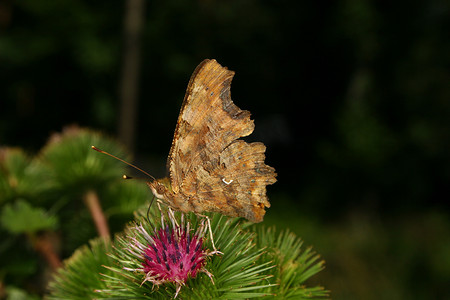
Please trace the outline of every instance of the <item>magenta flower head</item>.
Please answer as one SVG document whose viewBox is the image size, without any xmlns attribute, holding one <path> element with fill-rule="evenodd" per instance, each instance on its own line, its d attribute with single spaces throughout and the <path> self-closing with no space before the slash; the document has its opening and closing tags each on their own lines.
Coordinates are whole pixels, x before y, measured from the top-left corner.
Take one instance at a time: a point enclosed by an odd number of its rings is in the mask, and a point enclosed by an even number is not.
<svg viewBox="0 0 450 300">
<path fill-rule="evenodd" d="M 199 217 L 193 213 L 183 214 L 179 212 L 174 213 L 168 208 L 154 207 L 146 222 L 143 214 L 137 216 L 139 221 L 126 227 L 125 232 L 116 236 L 112 243 L 103 239 L 94 240 L 89 247 L 81 247 L 58 272 L 56 279 L 50 286 L 52 293 L 48 299 L 167 299 L 177 297 L 187 299 L 243 299 L 268 297 L 272 299 L 320 299 L 329 298 L 328 292 L 319 286 L 307 287 L 305 281 L 324 268 L 323 262 L 310 248 L 302 249 L 303 241 L 288 231 L 278 232 L 273 228 L 256 227 L 238 218 L 229 218 L 216 214 L 207 214 L 211 218 Z M 215 245 L 219 246 L 223 253 L 217 251 Z"/>
<path fill-rule="evenodd" d="M 128 250 L 142 261 L 142 268 L 136 269 L 124 268 L 130 271 L 140 271 L 144 273 L 144 279 L 141 284 L 147 281 L 151 282 L 155 286 L 170 282 L 176 284 L 176 297 L 188 278 L 195 278 L 199 272 L 205 273 L 212 279 L 212 274 L 206 270 L 205 266 L 207 257 L 213 253 L 204 249 L 204 237 L 208 227 L 205 224 L 205 220 L 202 220 L 195 233 L 191 232 L 190 226 L 189 222 L 184 223 L 184 215 L 181 216 L 181 224 L 178 224 L 171 210 L 169 210 L 168 214 L 171 225 L 165 223 L 163 213 L 161 216 L 161 228 L 153 230 L 153 234 L 149 234 L 142 225 L 136 226 L 135 229 L 139 235 L 143 236 L 144 243 L 133 237 Z"/>
</svg>

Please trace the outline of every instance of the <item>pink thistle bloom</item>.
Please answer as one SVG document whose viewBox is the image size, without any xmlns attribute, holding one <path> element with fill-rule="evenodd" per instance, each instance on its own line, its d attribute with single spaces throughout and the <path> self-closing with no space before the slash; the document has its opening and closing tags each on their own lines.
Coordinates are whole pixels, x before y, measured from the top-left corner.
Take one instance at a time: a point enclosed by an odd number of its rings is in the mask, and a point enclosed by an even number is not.
<svg viewBox="0 0 450 300">
<path fill-rule="evenodd" d="M 184 227 L 184 214 L 181 218 L 181 227 L 176 221 L 171 210 L 168 215 L 173 227 L 165 225 L 163 215 L 162 215 L 161 229 L 155 230 L 152 236 L 140 225 L 135 227 L 138 233 L 145 238 L 146 244 L 139 242 L 136 238 L 132 238 L 132 242 L 128 250 L 134 255 L 142 259 L 142 268 L 138 269 L 126 269 L 132 271 L 140 271 L 144 273 L 145 277 L 142 284 L 147 281 L 151 282 L 157 286 L 169 282 L 175 283 L 177 288 L 175 298 L 188 278 L 195 278 L 199 272 L 205 273 L 212 279 L 212 274 L 205 269 L 206 257 L 212 254 L 203 248 L 204 235 L 207 229 L 203 220 L 199 225 L 197 230 L 193 235 L 190 231 L 190 225 L 189 221 Z"/>
</svg>

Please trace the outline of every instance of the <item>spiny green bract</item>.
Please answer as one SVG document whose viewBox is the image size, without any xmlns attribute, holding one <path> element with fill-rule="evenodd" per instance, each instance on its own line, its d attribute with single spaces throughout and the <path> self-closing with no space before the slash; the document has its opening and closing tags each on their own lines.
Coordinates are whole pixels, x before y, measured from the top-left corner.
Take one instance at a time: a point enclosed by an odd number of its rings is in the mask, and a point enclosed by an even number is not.
<svg viewBox="0 0 450 300">
<path fill-rule="evenodd" d="M 225 217 L 218 214 L 207 214 L 211 220 L 211 226 L 215 245 L 224 255 L 213 255 L 207 258 L 206 267 L 213 277 L 213 281 L 203 272 L 196 277 L 188 279 L 178 295 L 178 299 L 237 299 L 263 297 L 267 299 L 274 298 L 308 299 L 328 297 L 328 292 L 321 287 L 307 287 L 305 281 L 324 268 L 324 264 L 310 248 L 303 250 L 301 240 L 291 233 L 287 232 L 278 233 L 272 228 L 267 229 L 259 225 L 251 225 L 242 219 Z M 98 242 L 79 250 L 75 257 L 68 260 L 64 269 L 60 271 L 51 284 L 49 299 L 57 299 L 66 298 L 77 299 L 74 295 L 84 294 L 97 299 L 162 299 L 173 298 L 176 293 L 177 285 L 170 283 L 154 287 L 151 282 L 144 282 L 145 274 L 139 271 L 129 271 L 142 265 L 142 261 L 129 251 L 129 237 L 144 240 L 136 234 L 136 223 L 141 224 L 147 232 L 153 232 L 155 228 L 160 228 L 161 215 L 154 204 L 149 223 L 143 216 L 138 216 L 135 222 L 129 225 L 122 234 L 117 236 L 111 248 L 105 246 Z M 184 216 L 191 224 L 194 233 L 203 219 L 193 214 L 188 214 Z M 208 249 L 212 249 L 211 239 L 207 238 L 204 245 Z M 174 213 L 179 222 L 181 213 Z M 87 274 L 82 277 L 77 274 Z"/>
</svg>

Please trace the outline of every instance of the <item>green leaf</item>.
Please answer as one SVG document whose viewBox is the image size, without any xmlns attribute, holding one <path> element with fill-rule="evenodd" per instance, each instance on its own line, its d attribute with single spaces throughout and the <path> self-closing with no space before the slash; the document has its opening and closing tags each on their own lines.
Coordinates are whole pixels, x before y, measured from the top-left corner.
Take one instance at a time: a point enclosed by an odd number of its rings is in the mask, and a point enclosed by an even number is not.
<svg viewBox="0 0 450 300">
<path fill-rule="evenodd" d="M 47 174 L 50 172 L 41 164 L 38 161 L 31 158 L 24 152 L 17 148 L 2 148 L 0 151 L 0 203 L 5 203 L 13 201 L 16 199 L 23 198 L 34 202 L 41 199 L 42 194 L 50 189 L 52 184 Z"/>
<path fill-rule="evenodd" d="M 41 230 L 52 230 L 56 228 L 58 224 L 57 217 L 50 215 L 49 216 L 43 208 L 35 208 L 23 200 L 19 200 L 14 204 L 8 204 L 4 206 L 1 212 L 0 219 L 2 226 L 9 231 L 16 234 L 25 233 L 31 234 Z"/>
<path fill-rule="evenodd" d="M 39 298 L 38 296 L 32 295 L 26 292 L 25 290 L 21 289 L 11 286 L 7 286 L 5 290 L 6 290 L 6 298 L 3 299 L 8 300 L 21 300 L 25 299 L 32 300 L 38 300 Z"/>
</svg>

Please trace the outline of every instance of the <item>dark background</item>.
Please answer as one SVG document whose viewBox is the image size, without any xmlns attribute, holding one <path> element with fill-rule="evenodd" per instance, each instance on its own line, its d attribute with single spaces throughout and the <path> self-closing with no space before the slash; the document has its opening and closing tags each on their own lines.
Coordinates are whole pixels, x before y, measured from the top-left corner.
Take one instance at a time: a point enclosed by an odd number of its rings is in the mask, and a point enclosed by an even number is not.
<svg viewBox="0 0 450 300">
<path fill-rule="evenodd" d="M 117 132 L 124 123 L 133 124 L 135 141 L 127 145 L 134 154 L 136 164 L 158 176 L 164 176 L 164 169 L 182 99 L 192 70 L 205 58 L 213 58 L 236 73 L 231 90 L 235 105 L 251 112 L 256 125 L 255 132 L 247 139 L 265 142 L 267 149 L 266 162 L 277 169 L 278 182 L 267 189 L 273 206 L 267 212 L 266 223 L 292 229 L 325 258 L 328 267 L 314 279 L 330 290 L 334 299 L 353 299 L 444 298 L 449 295 L 450 267 L 449 183 L 450 179 L 450 71 L 450 5 L 442 0 L 382 2 L 349 0 L 341 1 L 147 1 L 142 11 L 144 19 L 138 45 L 140 50 L 137 117 L 120 119 L 120 88 L 126 61 L 127 35 L 124 31 L 125 2 L 119 1 L 0 1 L 0 145 L 19 146 L 32 153 L 39 151 L 51 133 L 71 124 L 101 130 L 126 142 Z"/>
</svg>

